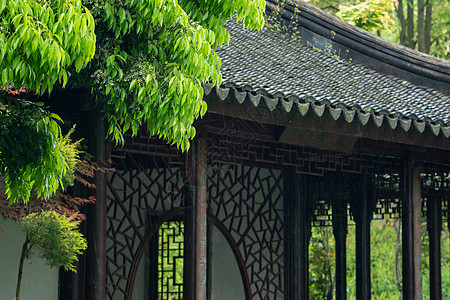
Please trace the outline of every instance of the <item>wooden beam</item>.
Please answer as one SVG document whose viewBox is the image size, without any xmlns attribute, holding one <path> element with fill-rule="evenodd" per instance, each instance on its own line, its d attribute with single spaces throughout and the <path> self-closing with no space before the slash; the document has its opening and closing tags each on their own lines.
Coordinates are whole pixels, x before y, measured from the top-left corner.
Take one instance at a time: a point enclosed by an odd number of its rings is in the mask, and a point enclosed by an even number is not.
<svg viewBox="0 0 450 300">
<path fill-rule="evenodd" d="M 402 184 L 403 188 L 402 211 L 402 263 L 403 285 L 403 299 L 417 300 L 422 299 L 423 295 L 422 286 L 422 261 L 420 229 L 421 205 L 421 177 L 420 179 L 421 170 L 415 164 L 415 160 L 412 152 L 405 160 L 404 165 L 403 180 Z"/>
<path fill-rule="evenodd" d="M 442 217 L 442 205 L 440 197 L 433 194 L 428 197 L 427 202 L 427 226 L 429 237 L 429 254 L 430 276 L 430 299 L 435 299 L 437 300 L 442 299 L 441 272 L 441 254 L 440 249 L 441 243 Z"/>
</svg>

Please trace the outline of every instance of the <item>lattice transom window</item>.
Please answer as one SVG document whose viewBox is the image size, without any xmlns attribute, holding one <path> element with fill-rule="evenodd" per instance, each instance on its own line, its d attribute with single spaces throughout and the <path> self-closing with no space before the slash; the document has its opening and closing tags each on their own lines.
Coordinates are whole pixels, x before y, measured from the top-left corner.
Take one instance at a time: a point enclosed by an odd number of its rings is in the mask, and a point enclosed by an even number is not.
<svg viewBox="0 0 450 300">
<path fill-rule="evenodd" d="M 158 239 L 158 300 L 178 300 L 183 299 L 183 275 L 184 253 L 184 225 L 183 221 L 170 221 L 162 224 L 159 230 Z"/>
</svg>

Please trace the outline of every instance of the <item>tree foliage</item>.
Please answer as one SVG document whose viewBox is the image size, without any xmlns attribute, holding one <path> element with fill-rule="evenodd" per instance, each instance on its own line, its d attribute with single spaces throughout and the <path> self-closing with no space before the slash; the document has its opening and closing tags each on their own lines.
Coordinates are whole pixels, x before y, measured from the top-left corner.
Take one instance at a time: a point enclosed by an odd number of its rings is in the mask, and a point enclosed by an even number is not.
<svg viewBox="0 0 450 300">
<path fill-rule="evenodd" d="M 384 0 L 305 0 L 350 23 L 373 33 L 376 33 L 382 37 L 440 58 L 450 59 L 450 2 L 446 0 L 398 0 L 396 1 Z"/>
<path fill-rule="evenodd" d="M 68 186 L 74 180 L 70 179 L 73 173 L 73 168 L 78 155 L 75 144 L 70 143 L 70 134 L 64 137 L 61 133 L 60 128 L 56 121 L 57 116 L 46 111 L 42 108 L 42 104 L 21 100 L 0 102 L 0 137 L 2 141 L 0 145 L 0 174 L 5 174 L 5 181 L 6 193 L 9 197 L 11 204 L 21 197 L 26 203 L 30 198 L 31 192 L 34 188 L 38 195 L 42 195 L 47 198 L 54 194 L 58 188 Z"/>
<path fill-rule="evenodd" d="M 383 219 L 385 220 L 372 220 L 370 227 L 371 277 L 371 299 L 400 299 L 402 294 L 401 229 L 401 220 Z M 310 296 L 315 299 L 332 299 L 335 289 L 335 242 L 331 227 L 313 227 L 309 248 L 310 270 L 309 274 L 310 290 Z M 348 232 L 346 241 L 347 283 L 347 291 L 348 299 L 352 300 L 356 299 L 356 246 L 355 223 L 349 220 Z M 450 236 L 447 225 L 444 221 L 441 240 L 442 299 L 448 299 L 450 295 L 450 243 Z M 422 264 L 423 298 L 428 300 L 430 295 L 429 270 L 429 241 L 425 223 L 421 226 L 422 252 Z"/>
<path fill-rule="evenodd" d="M 9 91 L 26 87 L 27 93 L 39 96 L 51 92 L 55 86 L 66 86 L 89 89 L 95 102 L 101 109 L 109 124 L 109 133 L 116 143 L 123 143 L 123 133 L 129 130 L 135 135 L 139 127 L 145 127 L 151 135 L 157 135 L 185 150 L 189 150 L 189 139 L 195 137 L 194 120 L 205 113 L 207 107 L 203 99 L 202 83 L 209 82 L 220 84 L 222 79 L 220 72 L 221 61 L 214 51 L 218 46 L 229 41 L 229 35 L 222 23 L 235 14 L 245 27 L 259 28 L 263 26 L 264 0 L 209 1 L 169 0 L 142 1 L 134 0 L 28 0 L 0 0 L 0 138 L 8 141 L 7 146 L 0 149 L 0 173 L 6 176 L 8 194 L 12 202 L 22 196 L 26 201 L 33 188 L 46 197 L 51 196 L 62 183 L 62 178 L 68 166 L 58 148 L 59 128 L 56 115 L 48 113 L 40 106 L 11 97 Z M 22 162 L 14 158 L 16 150 L 26 156 Z"/>
<path fill-rule="evenodd" d="M 68 217 L 64 215 L 60 215 L 53 211 L 43 211 L 34 213 L 25 217 L 21 223 L 22 228 L 28 240 L 28 248 L 25 257 L 30 258 L 33 254 L 43 257 L 51 267 L 62 267 L 66 270 L 76 271 L 73 262 L 78 260 L 77 255 L 81 254 L 87 247 L 86 240 L 78 230 L 79 221 L 74 220 L 75 216 Z"/>
<path fill-rule="evenodd" d="M 69 76 L 67 68 L 73 64 L 77 72 L 93 58 L 95 49 L 94 21 L 91 14 L 82 6 L 81 1 L 73 0 L 54 0 L 50 1 L 36 0 L 29 1 L 15 0 L 0 0 L 0 58 L 1 84 L 4 88 L 9 85 L 16 87 L 26 87 L 41 96 L 46 91 L 51 92 L 55 83 L 59 81 L 65 86 Z"/>
<path fill-rule="evenodd" d="M 96 20 L 96 32 L 98 39 L 96 56 L 81 77 L 87 79 L 89 74 L 92 80 L 80 84 L 92 87 L 109 122 L 109 132 L 116 142 L 123 142 L 122 134 L 129 129 L 135 134 L 140 126 L 144 126 L 151 135 L 157 135 L 170 141 L 185 150 L 189 149 L 189 140 L 195 136 L 195 130 L 192 124 L 199 115 L 203 117 L 207 107 L 203 99 L 202 83 L 210 81 L 215 85 L 221 84 L 220 61 L 214 50 L 217 46 L 229 41 L 229 35 L 222 23 L 237 12 L 237 20 L 242 19 L 245 27 L 261 28 L 263 24 L 262 11 L 266 2 L 260 0 L 220 1 L 190 1 L 186 0 L 172 1 L 85 1 Z"/>
<path fill-rule="evenodd" d="M 338 17 L 351 24 L 372 32 L 383 29 L 392 28 L 393 24 L 392 14 L 393 4 L 391 0 L 374 0 L 370 1 L 361 1 L 348 6 L 344 5 L 339 5 L 339 10 L 336 14 Z"/>
</svg>

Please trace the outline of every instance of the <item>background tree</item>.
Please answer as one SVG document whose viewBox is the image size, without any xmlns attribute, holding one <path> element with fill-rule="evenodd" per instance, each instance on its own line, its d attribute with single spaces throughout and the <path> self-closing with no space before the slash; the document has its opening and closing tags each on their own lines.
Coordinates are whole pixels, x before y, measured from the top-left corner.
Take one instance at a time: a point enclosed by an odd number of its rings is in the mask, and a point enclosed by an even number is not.
<svg viewBox="0 0 450 300">
<path fill-rule="evenodd" d="M 372 220 L 371 225 L 371 239 L 370 243 L 371 257 L 371 287 L 372 291 L 371 298 L 376 300 L 393 299 L 401 299 L 402 292 L 401 263 L 401 252 L 400 220 L 386 219 L 382 220 Z M 331 299 L 335 291 L 335 242 L 331 227 L 313 227 L 309 249 L 310 268 L 309 273 L 310 295 L 312 299 Z M 347 294 L 349 300 L 356 300 L 356 247 L 354 222 L 349 221 L 348 225 L 347 244 Z M 441 245 L 442 299 L 448 299 L 450 295 L 450 235 L 447 224 L 443 224 L 443 229 L 441 237 Z M 430 294 L 429 277 L 429 248 L 428 236 L 425 223 L 423 224 L 421 237 L 422 241 L 423 299 L 429 299 Z"/>
<path fill-rule="evenodd" d="M 28 201 L 21 199 L 11 204 L 6 195 L 0 192 L 0 216 L 6 219 L 11 219 L 19 223 L 25 235 L 25 239 L 23 243 L 19 264 L 15 299 L 19 300 L 25 259 L 31 260 L 34 256 L 40 256 L 52 267 L 62 267 L 66 270 L 76 271 L 73 263 L 78 260 L 77 256 L 83 253 L 87 246 L 86 240 L 78 229 L 78 225 L 86 217 L 79 212 L 81 206 L 95 201 L 95 197 L 75 197 L 59 189 L 54 195 L 47 199 L 32 191 Z M 65 174 L 63 186 L 69 186 L 76 182 L 91 189 L 95 189 L 94 181 L 96 172 L 107 172 L 111 169 L 93 162 L 91 156 L 83 154 L 84 159 L 79 159 L 78 155 L 80 152 L 76 149 L 80 146 L 78 142 L 74 143 L 69 142 L 70 133 L 62 138 L 67 145 L 68 151 L 73 152 L 70 169 L 75 172 Z M 6 229 L 0 228 L 3 232 Z"/>
<path fill-rule="evenodd" d="M 399 0 L 395 1 L 387 0 L 315 0 L 305 0 L 344 20 L 352 24 L 392 41 L 440 58 L 450 59 L 450 3 L 446 0 Z"/>
<path fill-rule="evenodd" d="M 151 135 L 157 135 L 185 150 L 189 150 L 189 139 L 195 137 L 194 120 L 206 112 L 201 83 L 221 84 L 220 61 L 214 50 L 220 45 L 229 41 L 229 35 L 222 23 L 236 13 L 238 21 L 242 19 L 244 27 L 261 28 L 263 24 L 263 11 L 266 3 L 262 0 L 209 1 L 169 0 L 142 1 L 136 0 L 31 0 L 26 2 L 18 0 L 0 0 L 0 68 L 2 92 L 0 96 L 0 139 L 8 140 L 7 147 L 0 149 L 0 174 L 6 176 L 7 193 L 12 203 L 21 197 L 26 201 L 32 188 L 48 198 L 61 186 L 61 179 L 66 170 L 66 163 L 58 151 L 57 140 L 59 134 L 58 117 L 32 102 L 23 102 L 12 96 L 12 91 L 26 87 L 26 92 L 38 96 L 51 92 L 54 86 L 83 88 L 92 92 L 92 99 L 101 110 L 109 124 L 109 133 L 116 143 L 123 143 L 123 133 L 131 129 L 134 135 L 140 127 L 145 127 Z M 27 155 L 23 161 L 13 155 L 16 150 Z M 35 147 L 30 147 L 30 141 L 36 142 Z"/>
</svg>

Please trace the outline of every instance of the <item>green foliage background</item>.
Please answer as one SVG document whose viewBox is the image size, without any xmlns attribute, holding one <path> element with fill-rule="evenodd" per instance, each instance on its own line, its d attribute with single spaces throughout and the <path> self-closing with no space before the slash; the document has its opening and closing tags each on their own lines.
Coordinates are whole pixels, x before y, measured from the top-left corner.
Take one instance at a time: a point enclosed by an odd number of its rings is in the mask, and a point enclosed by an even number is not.
<svg viewBox="0 0 450 300">
<path fill-rule="evenodd" d="M 395 249 L 399 249 L 399 261 L 397 268 L 401 284 L 401 242 L 397 238 L 397 231 L 399 220 L 385 220 L 374 220 L 371 224 L 371 277 L 372 299 L 378 300 L 391 299 L 401 299 L 401 292 L 396 284 L 395 274 L 396 270 L 395 263 Z M 327 295 L 334 295 L 335 285 L 334 238 L 331 227 L 324 228 L 313 228 L 310 246 L 310 295 L 312 299 L 328 299 Z M 350 223 L 347 238 L 347 295 L 349 300 L 356 300 L 356 272 L 355 249 L 355 224 Z M 447 224 L 444 223 L 441 238 L 441 247 L 442 299 L 450 299 L 450 236 Z M 424 299 L 430 299 L 429 295 L 429 248 L 428 235 L 426 231 L 426 225 L 422 225 L 422 247 L 423 291 Z"/>
<path fill-rule="evenodd" d="M 401 27 L 395 9 L 397 1 L 387 0 L 304 0 L 340 18 L 349 23 L 357 26 L 375 34 L 379 31 L 381 37 L 400 44 L 400 35 Z M 430 55 L 446 59 L 450 59 L 450 2 L 447 0 L 432 0 L 433 9 L 432 16 L 431 42 Z M 417 1 L 414 1 L 414 9 L 416 15 L 417 13 Z M 415 30 L 417 33 L 417 22 L 415 22 Z M 407 5 L 404 2 L 405 15 Z M 418 40 L 416 35 L 415 40 Z"/>
</svg>

